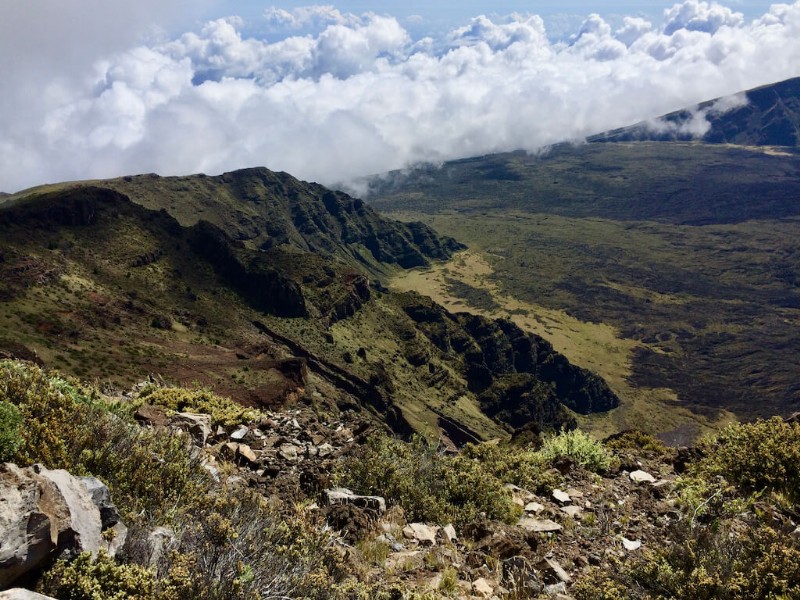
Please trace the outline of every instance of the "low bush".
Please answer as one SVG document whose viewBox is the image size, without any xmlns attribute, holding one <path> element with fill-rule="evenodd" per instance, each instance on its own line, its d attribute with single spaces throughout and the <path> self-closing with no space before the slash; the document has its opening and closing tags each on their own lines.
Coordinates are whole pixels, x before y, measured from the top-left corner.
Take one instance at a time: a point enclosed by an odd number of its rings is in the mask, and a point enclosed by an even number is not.
<svg viewBox="0 0 800 600">
<path fill-rule="evenodd" d="M 548 493 L 560 484 L 560 477 L 551 470 L 551 462 L 534 450 L 488 443 L 469 444 L 463 448 L 462 452 L 465 457 L 480 462 L 487 471 L 505 483 L 511 483 L 533 492 Z"/>
<path fill-rule="evenodd" d="M 579 429 L 569 431 L 562 432 L 545 440 L 539 452 L 540 456 L 552 463 L 557 459 L 563 457 L 571 459 L 583 467 L 594 472 L 603 472 L 609 469 L 613 458 L 603 445 Z"/>
<path fill-rule="evenodd" d="M 22 442 L 20 427 L 22 425 L 23 419 L 18 408 L 9 402 L 5 401 L 0 401 L 0 462 L 4 462 L 12 460 Z"/>
<path fill-rule="evenodd" d="M 746 492 L 772 491 L 784 494 L 793 502 L 800 502 L 800 424 L 786 422 L 778 416 L 768 420 L 758 420 L 752 423 L 729 425 L 716 436 L 705 440 L 699 446 L 704 457 L 695 465 L 695 472 L 705 477 L 720 475 Z"/>
<path fill-rule="evenodd" d="M 101 552 L 95 559 L 90 553 L 83 553 L 70 562 L 60 561 L 44 576 L 40 589 L 41 593 L 63 600 L 148 600 L 156 598 L 153 573 L 141 566 L 129 564 L 120 564 L 106 554 Z"/>
<path fill-rule="evenodd" d="M 637 430 L 627 430 L 611 437 L 604 442 L 606 448 L 613 450 L 628 450 L 648 452 L 660 456 L 668 454 L 669 450 L 667 446 L 653 435 Z"/>
<path fill-rule="evenodd" d="M 422 437 L 416 436 L 408 443 L 380 434 L 372 437 L 359 453 L 345 461 L 338 476 L 339 482 L 359 492 L 384 496 L 389 503 L 402 506 L 408 519 L 442 523 L 464 523 L 474 520 L 481 511 L 491 518 L 511 522 L 519 516 L 519 509 L 513 502 L 502 481 L 484 463 L 465 454 L 444 455 Z"/>
<path fill-rule="evenodd" d="M 645 554 L 644 558 L 634 564 L 628 575 L 633 587 L 646 591 L 646 597 L 700 600 L 748 600 L 758 598 L 800 598 L 800 549 L 789 537 L 761 523 L 744 528 L 742 523 L 730 520 L 713 527 L 690 528 L 687 524 L 674 537 L 675 543 Z"/>
<path fill-rule="evenodd" d="M 259 411 L 247 408 L 205 389 L 189 389 L 177 387 L 162 387 L 153 386 L 146 388 L 140 394 L 139 399 L 151 404 L 161 405 L 176 411 L 197 412 L 211 415 L 213 425 L 231 426 L 256 420 L 262 415 Z"/>
</svg>

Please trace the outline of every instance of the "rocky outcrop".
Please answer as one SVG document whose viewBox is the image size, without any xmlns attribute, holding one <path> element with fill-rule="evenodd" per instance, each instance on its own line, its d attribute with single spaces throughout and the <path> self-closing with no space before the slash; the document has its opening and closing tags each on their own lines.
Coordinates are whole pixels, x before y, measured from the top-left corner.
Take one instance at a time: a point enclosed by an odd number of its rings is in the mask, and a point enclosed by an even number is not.
<svg viewBox="0 0 800 600">
<path fill-rule="evenodd" d="M 23 469 L 7 462 L 0 469 L 0 497 L 4 500 L 0 505 L 0 586 L 8 586 L 28 573 L 40 570 L 56 558 L 86 552 L 94 554 L 103 549 L 113 554 L 117 546 L 111 547 L 103 540 L 102 531 L 122 524 L 105 486 L 94 478 L 80 479 L 63 470 L 49 470 L 39 465 Z"/>
<path fill-rule="evenodd" d="M 563 409 L 562 405 L 582 414 L 607 411 L 619 405 L 619 399 L 602 379 L 589 371 L 571 364 L 566 357 L 555 351 L 551 344 L 538 335 L 525 332 L 509 320 L 488 318 L 464 313 L 452 314 L 432 301 L 415 294 L 402 295 L 402 308 L 425 335 L 444 353 L 463 355 L 463 369 L 469 387 L 478 397 L 483 413 L 518 429 L 532 422 L 545 427 L 571 427 L 575 424 Z"/>
</svg>

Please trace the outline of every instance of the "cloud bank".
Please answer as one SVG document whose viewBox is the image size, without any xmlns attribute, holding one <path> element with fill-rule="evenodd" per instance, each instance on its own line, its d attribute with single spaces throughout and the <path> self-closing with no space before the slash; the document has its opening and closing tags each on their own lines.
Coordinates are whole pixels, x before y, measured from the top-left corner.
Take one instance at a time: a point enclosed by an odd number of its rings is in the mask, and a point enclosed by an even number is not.
<svg viewBox="0 0 800 600">
<path fill-rule="evenodd" d="M 0 52 L 15 59 L 0 62 L 4 91 L 0 96 L 0 190 L 11 191 L 46 182 L 152 172 L 164 174 L 215 173 L 259 164 L 329 185 L 423 161 L 435 161 L 521 148 L 530 150 L 645 120 L 687 105 L 800 74 L 800 3 L 775 5 L 753 22 L 721 4 L 689 0 L 666 9 L 662 24 L 628 16 L 617 30 L 597 15 L 590 15 L 566 42 L 552 42 L 540 16 L 515 14 L 503 19 L 478 16 L 441 39 L 414 39 L 398 20 L 386 14 L 344 14 L 332 6 L 312 6 L 294 10 L 268 9 L 263 18 L 267 37 L 249 37 L 240 18 L 219 18 L 171 38 L 148 26 L 158 11 L 186 10 L 191 2 L 144 0 L 131 9 L 118 0 L 10 0 L 0 7 Z"/>
</svg>

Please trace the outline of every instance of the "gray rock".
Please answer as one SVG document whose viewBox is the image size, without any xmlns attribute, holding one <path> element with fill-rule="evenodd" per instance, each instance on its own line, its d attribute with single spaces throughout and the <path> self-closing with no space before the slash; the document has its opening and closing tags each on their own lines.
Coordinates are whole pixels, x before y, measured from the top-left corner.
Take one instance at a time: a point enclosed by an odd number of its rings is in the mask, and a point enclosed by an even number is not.
<svg viewBox="0 0 800 600">
<path fill-rule="evenodd" d="M 322 458 L 326 457 L 333 453 L 334 447 L 329 443 L 325 442 L 325 443 L 319 445 L 317 449 L 318 449 L 318 457 Z"/>
<path fill-rule="evenodd" d="M 529 503 L 524 507 L 524 511 L 530 513 L 538 513 L 544 510 L 545 506 L 538 502 L 533 501 Z"/>
<path fill-rule="evenodd" d="M 342 504 L 351 504 L 361 508 L 376 511 L 382 515 L 386 510 L 386 504 L 384 498 L 377 496 L 362 496 L 355 494 L 350 490 L 345 488 L 332 488 L 334 489 L 325 490 L 323 494 L 327 505 L 332 506 Z"/>
<path fill-rule="evenodd" d="M 27 573 L 38 569 L 51 560 L 60 556 L 69 556 L 84 552 L 95 554 L 102 548 L 107 548 L 101 536 L 102 523 L 100 513 L 83 483 L 64 470 L 49 470 L 39 465 L 23 469 L 8 463 L 0 467 L 0 553 L 0 587 L 6 587 Z"/>
<path fill-rule="evenodd" d="M 455 529 L 452 524 L 448 524 L 442 528 L 442 532 L 448 542 L 453 543 L 458 540 L 458 537 Z"/>
<path fill-rule="evenodd" d="M 191 435 L 195 443 L 200 446 L 204 446 L 212 432 L 211 425 L 211 416 L 204 414 L 188 413 L 187 412 L 174 414 L 170 419 L 169 424 L 183 431 L 185 431 Z"/>
<path fill-rule="evenodd" d="M 583 508 L 578 506 L 570 505 L 569 506 L 565 506 L 560 509 L 562 512 L 575 519 L 581 519 L 583 514 Z"/>
<path fill-rule="evenodd" d="M 650 474 L 642 470 L 638 470 L 630 473 L 629 476 L 632 481 L 636 483 L 655 483 L 657 479 Z"/>
<path fill-rule="evenodd" d="M 559 489 L 553 489 L 552 496 L 554 499 L 562 504 L 566 504 L 571 503 L 572 500 L 569 494 Z"/>
<path fill-rule="evenodd" d="M 545 593 L 550 596 L 555 597 L 566 595 L 567 588 L 565 582 L 558 582 L 558 583 L 545 586 Z"/>
<path fill-rule="evenodd" d="M 104 483 L 95 477 L 80 477 L 79 479 L 89 494 L 93 502 L 100 512 L 102 526 L 103 530 L 112 527 L 121 521 L 121 516 L 112 501 L 110 491 Z"/>
<path fill-rule="evenodd" d="M 100 513 L 81 481 L 64 470 L 49 470 L 38 466 L 40 470 L 39 475 L 45 482 L 42 506 L 47 506 L 46 502 L 51 498 L 66 508 L 66 512 L 58 516 L 63 519 L 63 529 L 59 528 L 58 543 L 59 547 L 68 546 L 67 553 L 72 554 L 78 554 L 84 552 L 90 552 L 95 556 L 102 546 L 102 523 Z M 55 500 L 56 495 L 60 496 L 60 500 Z"/>
<path fill-rule="evenodd" d="M 235 441 L 240 441 L 244 439 L 250 431 L 248 427 L 244 425 L 240 425 L 235 431 L 230 434 L 229 438 Z"/>
<path fill-rule="evenodd" d="M 545 582 L 557 583 L 559 582 L 570 583 L 572 578 L 554 558 L 545 557 L 537 566 L 538 570 L 544 573 L 545 578 Z"/>
<path fill-rule="evenodd" d="M 549 519 L 536 519 L 528 517 L 524 517 L 518 521 L 518 526 L 529 531 L 538 532 L 556 532 L 561 530 L 562 526 Z"/>
<path fill-rule="evenodd" d="M 298 452 L 298 448 L 292 444 L 284 444 L 279 447 L 278 451 L 278 455 L 284 459 L 291 462 L 297 461 L 300 457 Z"/>
<path fill-rule="evenodd" d="M 89 494 L 94 504 L 100 512 L 102 530 L 104 533 L 102 547 L 113 558 L 123 546 L 127 538 L 128 528 L 122 521 L 119 513 L 112 501 L 109 489 L 102 481 L 94 477 L 79 477 L 80 481 Z"/>
<path fill-rule="evenodd" d="M 432 546 L 436 544 L 436 534 L 439 528 L 420 523 L 409 523 L 403 530 L 403 535 L 408 539 L 416 540 L 419 544 Z"/>
</svg>

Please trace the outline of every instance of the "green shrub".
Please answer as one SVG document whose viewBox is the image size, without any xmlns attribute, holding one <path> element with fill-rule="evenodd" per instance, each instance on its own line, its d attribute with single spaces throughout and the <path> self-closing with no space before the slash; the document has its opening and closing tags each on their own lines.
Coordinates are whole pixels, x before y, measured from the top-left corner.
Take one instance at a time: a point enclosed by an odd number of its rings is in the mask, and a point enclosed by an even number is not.
<svg viewBox="0 0 800 600">
<path fill-rule="evenodd" d="M 573 597 L 577 600 L 627 600 L 632 597 L 628 592 L 626 586 L 615 580 L 610 572 L 594 567 L 592 567 L 577 581 L 570 591 Z"/>
<path fill-rule="evenodd" d="M 22 442 L 20 427 L 23 421 L 23 418 L 18 408 L 9 402 L 2 400 L 0 402 L 0 462 L 4 462 L 12 460 Z"/>
<path fill-rule="evenodd" d="M 154 578 L 152 572 L 138 565 L 120 564 L 106 554 L 101 552 L 93 561 L 91 553 L 83 553 L 70 562 L 60 561 L 47 573 L 43 579 L 41 590 L 44 594 L 63 600 L 149 600 L 157 597 L 154 593 Z"/>
<path fill-rule="evenodd" d="M 463 456 L 478 461 L 483 465 L 484 469 L 505 483 L 511 483 L 527 490 L 542 493 L 548 493 L 559 485 L 560 477 L 551 470 L 551 463 L 538 452 L 533 450 L 488 443 L 469 444 L 462 449 Z"/>
<path fill-rule="evenodd" d="M 632 587 L 648 591 L 647 597 L 695 600 L 746 600 L 758 598 L 800 598 L 800 550 L 794 540 L 762 524 L 754 524 L 745 528 L 741 522 L 732 520 L 720 523 L 717 527 L 690 527 L 687 523 L 673 535 L 674 544 L 645 553 L 644 557 L 633 565 L 628 574 Z"/>
<path fill-rule="evenodd" d="M 586 469 L 595 472 L 604 472 L 611 466 L 612 457 L 601 443 L 593 439 L 581 430 L 576 429 L 570 431 L 562 432 L 545 440 L 541 449 L 537 452 L 546 460 L 552 462 L 561 457 L 570 458 Z"/>
<path fill-rule="evenodd" d="M 604 442 L 607 449 L 614 450 L 629 450 L 649 452 L 661 456 L 666 455 L 669 451 L 668 447 L 660 440 L 650 434 L 637 430 L 629 430 L 613 436 Z"/>
<path fill-rule="evenodd" d="M 88 397 L 72 384 L 59 377 L 51 375 L 35 365 L 14 361 L 1 361 L 0 366 L 0 400 L 14 404 L 22 417 L 24 425 L 21 429 L 21 439 L 14 456 L 14 461 L 25 466 L 39 461 L 50 468 L 74 469 L 81 449 L 92 442 L 89 425 L 104 417 L 103 411 L 92 398 Z"/>
<path fill-rule="evenodd" d="M 696 472 L 708 476 L 720 475 L 747 492 L 774 491 L 788 496 L 791 501 L 800 502 L 800 424 L 784 422 L 780 417 L 767 420 L 758 420 L 752 423 L 730 425 L 713 438 L 705 440 L 698 446 L 704 455 L 695 467 Z"/>
<path fill-rule="evenodd" d="M 519 509 L 512 501 L 502 482 L 481 462 L 463 454 L 444 455 L 420 436 L 415 436 L 409 444 L 384 435 L 374 435 L 358 454 L 346 460 L 338 477 L 341 483 L 360 492 L 384 496 L 388 502 L 402 507 L 408 519 L 443 523 L 464 523 L 474 520 L 480 512 L 485 512 L 489 517 L 511 522 L 519 516 Z"/>
<path fill-rule="evenodd" d="M 140 395 L 139 398 L 151 404 L 161 405 L 176 411 L 198 412 L 211 415 L 213 425 L 231 426 L 256 420 L 262 415 L 259 411 L 243 407 L 229 399 L 217 395 L 209 390 L 201 389 L 189 389 L 177 387 L 154 387 L 146 388 Z"/>
</svg>

